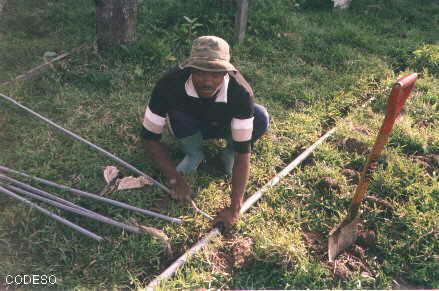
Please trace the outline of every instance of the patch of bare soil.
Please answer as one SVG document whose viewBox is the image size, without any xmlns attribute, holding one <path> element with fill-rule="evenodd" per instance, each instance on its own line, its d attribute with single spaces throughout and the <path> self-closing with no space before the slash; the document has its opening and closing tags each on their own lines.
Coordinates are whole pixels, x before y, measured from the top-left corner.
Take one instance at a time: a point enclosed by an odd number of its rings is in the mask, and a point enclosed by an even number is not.
<svg viewBox="0 0 439 291">
<path fill-rule="evenodd" d="M 427 128 L 429 125 L 429 124 L 428 120 L 421 120 L 417 122 L 416 122 L 415 126 L 418 128 L 423 129 L 423 128 Z"/>
<path fill-rule="evenodd" d="M 342 175 L 346 177 L 348 180 L 349 181 L 353 183 L 353 184 L 357 184 L 359 180 L 360 174 L 360 173 L 352 169 L 346 168 L 341 171 Z"/>
<path fill-rule="evenodd" d="M 247 262 L 252 253 L 253 240 L 251 238 L 235 235 L 229 238 L 223 238 L 218 248 L 212 250 L 209 254 L 209 259 L 212 263 L 214 269 L 220 270 L 229 273 L 235 269 L 239 269 L 243 267 Z"/>
<path fill-rule="evenodd" d="M 419 155 L 415 156 L 415 160 L 419 163 L 426 169 L 429 174 L 433 174 L 433 172 L 438 171 L 439 167 L 439 155 L 435 154 L 427 154 L 425 155 Z"/>
<path fill-rule="evenodd" d="M 303 232 L 303 238 L 307 249 L 311 250 L 320 261 L 333 273 L 334 277 L 342 279 L 347 279 L 352 278 L 354 274 L 359 273 L 366 278 L 368 277 L 373 278 L 374 274 L 366 260 L 366 252 L 365 247 L 375 245 L 375 237 L 373 231 L 367 231 L 365 232 L 360 232 L 359 235 L 358 243 L 339 255 L 334 263 L 327 262 L 327 245 L 323 240 L 322 235 L 314 232 Z"/>
<path fill-rule="evenodd" d="M 340 191 L 341 187 L 340 186 L 336 180 L 330 177 L 324 177 L 318 182 L 317 187 L 321 190 L 331 190 Z"/>
<path fill-rule="evenodd" d="M 403 278 L 401 276 L 397 276 L 394 280 L 393 278 L 393 289 L 398 290 L 425 290 L 426 288 L 422 286 L 419 286 L 413 285 L 409 283 Z"/>
<path fill-rule="evenodd" d="M 337 146 L 341 149 L 346 151 L 350 153 L 364 154 L 368 153 L 369 149 L 368 145 L 365 143 L 357 139 L 353 138 L 346 138 L 339 142 Z"/>
<path fill-rule="evenodd" d="M 168 196 L 170 195 L 163 195 L 163 197 L 155 201 L 155 202 L 151 210 L 160 211 L 166 210 L 168 209 L 170 204 L 171 204 L 171 198 Z"/>
<path fill-rule="evenodd" d="M 314 232 L 303 232 L 303 234 L 302 234 L 305 244 L 308 249 L 313 251 L 314 253 L 318 254 L 323 258 L 324 255 L 326 250 L 326 246 L 323 242 L 322 235 Z"/>
<path fill-rule="evenodd" d="M 369 135 L 369 131 L 367 127 L 359 125 L 353 125 L 352 128 L 353 130 L 365 135 Z"/>
<path fill-rule="evenodd" d="M 368 278 L 373 278 L 374 274 L 373 270 L 370 269 L 370 267 L 366 261 L 365 250 L 361 245 L 355 245 L 348 250 L 340 254 L 337 258 L 334 263 L 327 262 L 326 266 L 332 270 L 334 277 L 342 279 L 348 279 L 352 278 L 355 273 L 360 273 L 362 277 Z"/>
</svg>

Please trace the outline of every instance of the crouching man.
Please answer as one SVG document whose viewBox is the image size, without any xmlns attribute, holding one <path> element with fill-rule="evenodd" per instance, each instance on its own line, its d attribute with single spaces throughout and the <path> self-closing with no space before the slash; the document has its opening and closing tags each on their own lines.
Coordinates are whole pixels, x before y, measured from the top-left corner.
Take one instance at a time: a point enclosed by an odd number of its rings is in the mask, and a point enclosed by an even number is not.
<svg viewBox="0 0 439 291">
<path fill-rule="evenodd" d="M 190 57 L 177 67 L 170 70 L 157 82 L 145 112 L 143 123 L 147 151 L 153 160 L 168 179 L 168 184 L 172 191 L 171 197 L 180 200 L 189 200 L 191 196 L 191 189 L 181 174 L 191 173 L 195 172 L 205 156 L 203 152 L 202 143 L 204 139 L 225 139 L 228 143 L 221 156 L 225 172 L 232 176 L 232 182 L 231 205 L 219 212 L 215 219 L 215 223 L 222 222 L 227 227 L 232 226 L 238 219 L 249 175 L 251 145 L 267 131 L 269 122 L 269 115 L 263 106 L 254 103 L 254 95 L 251 87 L 240 73 L 230 62 L 229 44 L 224 40 L 215 36 L 203 36 L 194 40 Z M 172 133 L 177 139 L 182 150 L 186 155 L 182 161 L 175 167 L 163 145 L 159 141 L 167 121 Z"/>
</svg>

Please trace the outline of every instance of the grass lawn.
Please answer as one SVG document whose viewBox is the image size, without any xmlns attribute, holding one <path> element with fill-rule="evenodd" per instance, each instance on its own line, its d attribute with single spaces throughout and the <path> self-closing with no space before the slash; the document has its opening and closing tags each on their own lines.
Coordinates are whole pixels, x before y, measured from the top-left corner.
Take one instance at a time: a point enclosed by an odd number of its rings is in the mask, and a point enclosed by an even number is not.
<svg viewBox="0 0 439 291">
<path fill-rule="evenodd" d="M 412 287 L 439 288 L 439 2 L 431 0 L 354 0 L 348 10 L 333 11 L 321 0 L 270 1 L 256 0 L 251 4 L 247 37 L 242 45 L 232 45 L 232 60 L 253 87 L 257 101 L 267 107 L 272 119 L 269 132 L 254 148 L 247 196 L 251 195 L 331 127 L 338 125 L 337 133 L 300 166 L 265 195 L 241 220 L 233 233 L 214 242 L 211 247 L 197 255 L 172 279 L 160 286 L 165 290 L 172 288 L 292 289 L 361 288 L 389 289 L 398 281 Z M 140 133 L 143 113 L 155 82 L 167 68 L 176 64 L 188 55 L 192 38 L 211 33 L 232 41 L 235 5 L 233 0 L 191 1 L 163 0 L 140 1 L 136 43 L 99 55 L 90 46 L 54 65 L 38 79 L 0 87 L 0 91 L 72 131 L 115 154 L 159 180 L 163 178 L 146 155 Z M 55 274 L 59 289 L 142 288 L 212 227 L 189 207 L 172 201 L 158 188 L 115 192 L 108 197 L 186 220 L 184 224 L 176 225 L 41 186 L 83 206 L 122 221 L 135 220 L 161 229 L 170 237 L 174 256 L 167 257 L 158 241 L 148 235 L 134 235 L 61 211 L 62 216 L 105 237 L 105 242 L 97 243 L 0 194 L 0 274 Z M 42 1 L 8 0 L 0 20 L 0 80 L 7 80 L 41 63 L 46 52 L 62 53 L 95 40 L 94 0 Z M 105 184 L 102 174 L 103 166 L 115 164 L 79 143 L 61 135 L 30 115 L 0 100 L 0 164 L 93 193 L 101 191 Z M 325 255 L 328 231 L 344 217 L 355 187 L 356 173 L 361 170 L 381 124 L 391 86 L 398 77 L 414 71 L 421 73 L 415 92 L 409 99 L 399 118 L 368 189 L 369 198 L 363 203 L 362 232 L 357 244 L 339 257 L 337 268 L 330 268 Z M 230 185 L 217 161 L 220 145 L 209 142 L 206 146 L 207 159 L 196 175 L 188 177 L 195 194 L 194 199 L 200 208 L 213 214 L 229 203 Z M 167 132 L 163 139 L 176 162 L 184 156 Z M 368 107 L 360 109 L 359 105 L 371 97 L 377 98 Z M 133 174 L 119 167 L 125 176 Z"/>
</svg>

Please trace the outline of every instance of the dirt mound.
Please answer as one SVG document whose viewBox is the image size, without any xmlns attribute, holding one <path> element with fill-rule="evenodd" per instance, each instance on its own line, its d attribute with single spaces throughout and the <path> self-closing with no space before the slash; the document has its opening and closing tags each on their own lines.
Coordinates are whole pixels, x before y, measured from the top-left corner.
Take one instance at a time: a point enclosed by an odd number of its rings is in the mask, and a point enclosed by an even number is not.
<svg viewBox="0 0 439 291">
<path fill-rule="evenodd" d="M 365 259 L 365 251 L 360 245 L 356 245 L 348 251 L 339 255 L 334 263 L 326 263 L 332 270 L 334 276 L 341 279 L 347 279 L 352 278 L 355 273 L 360 273 L 362 277 L 367 278 L 373 278 L 373 272 L 370 268 Z"/>
<path fill-rule="evenodd" d="M 236 235 L 232 237 L 227 239 L 222 239 L 219 247 L 211 251 L 209 255 L 209 259 L 214 267 L 214 268 L 230 273 L 233 269 L 237 269 L 241 268 L 245 265 L 252 253 L 253 240 L 250 238 Z"/>
<path fill-rule="evenodd" d="M 338 147 L 350 153 L 364 154 L 368 153 L 369 149 L 369 146 L 365 143 L 357 139 L 353 138 L 345 138 L 340 142 L 338 143 Z"/>
<path fill-rule="evenodd" d="M 333 178 L 329 177 L 324 177 L 318 182 L 317 187 L 321 190 L 331 190 L 340 191 L 340 186 L 337 181 Z"/>
<path fill-rule="evenodd" d="M 429 124 L 428 120 L 421 120 L 415 123 L 415 127 L 422 129 L 426 128 L 430 125 Z"/>
<path fill-rule="evenodd" d="M 429 174 L 433 174 L 433 172 L 438 171 L 439 167 L 439 155 L 435 154 L 427 154 L 425 155 L 419 155 L 415 156 L 415 160 L 419 163 L 426 169 Z"/>
<path fill-rule="evenodd" d="M 312 232 L 303 232 L 303 236 L 305 244 L 307 248 L 322 256 L 323 256 L 326 250 L 326 246 L 323 242 L 322 236 L 320 234 Z"/>
<path fill-rule="evenodd" d="M 352 127 L 352 131 L 353 130 L 360 133 L 365 135 L 369 135 L 369 131 L 367 127 L 360 125 L 353 125 Z"/>
<path fill-rule="evenodd" d="M 360 175 L 360 173 L 354 170 L 347 168 L 346 168 L 341 171 L 342 175 L 344 176 L 350 181 L 355 184 L 358 183 Z"/>
<path fill-rule="evenodd" d="M 351 279 L 355 274 L 360 273 L 362 277 L 372 279 L 374 274 L 370 267 L 366 261 L 366 255 L 365 246 L 372 246 L 375 242 L 375 237 L 373 231 L 359 232 L 359 242 L 344 252 L 339 255 L 334 263 L 327 262 L 327 245 L 323 240 L 322 235 L 314 232 L 303 232 L 304 241 L 307 249 L 312 250 L 318 258 L 333 273 L 334 277 L 342 279 Z"/>
<path fill-rule="evenodd" d="M 151 210 L 158 211 L 160 212 L 161 211 L 169 209 L 171 202 L 172 204 L 171 198 L 167 195 L 163 195 L 162 197 L 156 200 L 151 208 Z"/>
</svg>

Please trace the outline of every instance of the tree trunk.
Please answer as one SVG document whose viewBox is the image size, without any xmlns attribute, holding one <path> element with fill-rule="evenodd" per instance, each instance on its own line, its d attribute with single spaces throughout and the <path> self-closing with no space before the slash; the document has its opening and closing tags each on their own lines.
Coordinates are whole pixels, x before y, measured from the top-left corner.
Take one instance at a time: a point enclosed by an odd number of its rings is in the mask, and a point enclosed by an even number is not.
<svg viewBox="0 0 439 291">
<path fill-rule="evenodd" d="M 238 43 L 242 43 L 244 39 L 246 30 L 248 15 L 249 0 L 237 0 L 237 9 L 235 17 L 235 39 Z"/>
<path fill-rule="evenodd" d="M 98 50 L 102 51 L 108 48 L 123 44 L 127 44 L 135 41 L 136 22 L 138 9 L 138 0 L 96 0 L 96 30 Z"/>
<path fill-rule="evenodd" d="M 0 18 L 3 14 L 3 10 L 6 4 L 7 0 L 0 0 Z"/>
</svg>

